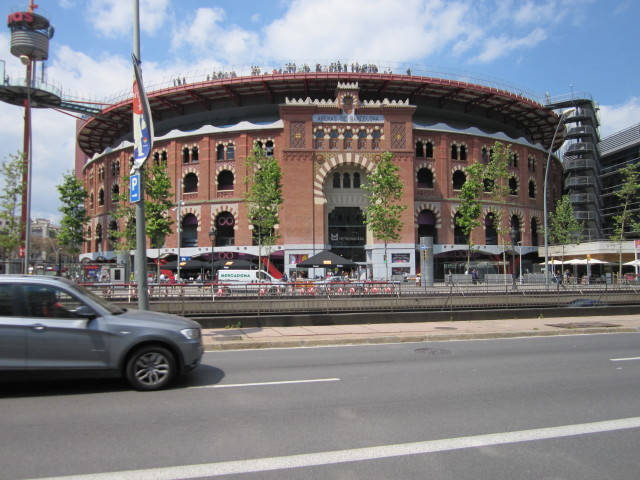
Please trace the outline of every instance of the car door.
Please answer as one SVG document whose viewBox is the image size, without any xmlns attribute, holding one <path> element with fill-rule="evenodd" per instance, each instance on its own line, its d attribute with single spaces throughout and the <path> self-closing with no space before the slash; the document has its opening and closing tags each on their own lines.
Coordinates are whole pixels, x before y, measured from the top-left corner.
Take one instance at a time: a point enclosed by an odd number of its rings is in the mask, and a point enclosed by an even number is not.
<svg viewBox="0 0 640 480">
<path fill-rule="evenodd" d="M 29 369 L 102 369 L 108 367 L 108 356 L 109 334 L 101 328 L 102 323 L 99 318 L 91 319 L 74 313 L 80 308 L 90 308 L 82 301 L 66 290 L 53 285 L 39 284 L 28 284 L 23 286 L 24 296 L 30 321 L 30 327 L 27 333 L 27 365 Z"/>
<path fill-rule="evenodd" d="M 13 284 L 7 283 L 0 283 L 0 370 L 16 370 L 25 369 L 27 364 L 27 332 L 29 328 L 29 320 L 21 315 L 19 302 L 16 302 L 15 289 Z"/>
</svg>

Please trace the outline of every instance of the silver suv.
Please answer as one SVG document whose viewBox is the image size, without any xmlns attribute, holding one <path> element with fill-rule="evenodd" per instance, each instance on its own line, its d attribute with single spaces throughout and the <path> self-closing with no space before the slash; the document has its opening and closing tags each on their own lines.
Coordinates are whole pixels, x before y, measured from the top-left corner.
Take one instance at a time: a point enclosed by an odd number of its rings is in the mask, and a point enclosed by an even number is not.
<svg viewBox="0 0 640 480">
<path fill-rule="evenodd" d="M 200 324 L 186 318 L 155 312 L 124 309 L 108 302 L 84 288 L 62 278 L 26 275 L 0 275 L 0 371 L 44 371 L 53 372 L 62 371 L 111 373 L 125 377 L 132 386 L 139 390 L 155 390 L 165 387 L 179 374 L 195 368 L 199 363 L 203 354 Z"/>
</svg>

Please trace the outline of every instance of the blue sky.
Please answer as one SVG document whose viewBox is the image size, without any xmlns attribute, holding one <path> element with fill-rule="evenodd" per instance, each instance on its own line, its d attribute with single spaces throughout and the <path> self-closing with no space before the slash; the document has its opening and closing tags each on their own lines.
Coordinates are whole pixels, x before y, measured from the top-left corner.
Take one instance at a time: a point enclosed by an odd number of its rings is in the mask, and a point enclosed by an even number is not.
<svg viewBox="0 0 640 480">
<path fill-rule="evenodd" d="M 399 72 L 411 68 L 413 74 L 449 76 L 476 83 L 496 85 L 514 91 L 521 91 L 538 101 L 547 93 L 552 96 L 586 92 L 600 104 L 601 135 L 605 136 L 640 121 L 640 62 L 638 58 L 640 3 L 636 0 L 503 0 L 493 1 L 471 0 L 227 0 L 140 0 L 143 73 L 147 88 L 168 83 L 173 76 L 200 78 L 207 73 L 224 69 L 247 73 L 251 65 L 273 68 L 291 61 L 313 64 L 336 61 L 370 63 Z M 45 73 L 48 82 L 62 86 L 67 95 L 103 100 L 130 91 L 133 0 L 39 0 L 37 12 L 47 17 L 56 28 Z M 36 111 L 33 116 L 34 146 L 32 217 L 59 219 L 56 187 L 63 173 L 73 168 L 75 119 L 55 111 Z M 0 103 L 0 160 L 22 148 L 22 108 Z M 0 31 L 0 55 L 10 76 L 24 76 L 24 69 L 9 51 L 10 33 L 5 25 Z M 3 1 L 3 15 L 26 9 L 28 0 Z"/>
</svg>

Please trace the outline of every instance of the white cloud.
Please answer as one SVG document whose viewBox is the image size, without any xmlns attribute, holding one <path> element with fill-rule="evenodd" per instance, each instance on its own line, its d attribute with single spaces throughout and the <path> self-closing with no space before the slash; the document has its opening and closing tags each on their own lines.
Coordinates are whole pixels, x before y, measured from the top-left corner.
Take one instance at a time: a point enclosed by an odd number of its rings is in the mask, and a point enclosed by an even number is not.
<svg viewBox="0 0 640 480">
<path fill-rule="evenodd" d="M 614 105 L 600 105 L 599 115 L 601 124 L 600 129 L 600 136 L 602 138 L 634 125 L 640 123 L 640 97 L 631 97 L 622 104 Z"/>
<path fill-rule="evenodd" d="M 532 48 L 547 38 L 546 32 L 540 28 L 536 28 L 525 37 L 515 38 L 504 35 L 499 37 L 490 37 L 485 40 L 483 50 L 475 59 L 480 62 L 490 62 L 500 57 L 504 56 L 513 51 L 524 48 Z"/>
<path fill-rule="evenodd" d="M 100 33 L 107 37 L 115 37 L 119 35 L 130 33 L 132 29 L 133 3 L 129 0 L 90 0 L 87 6 L 87 10 L 92 13 L 87 17 L 96 29 Z M 140 28 L 148 34 L 153 35 L 168 18 L 168 9 L 170 0 L 141 0 L 139 8 L 140 22 Z"/>
<path fill-rule="evenodd" d="M 461 2 L 446 2 L 438 0 L 406 0 L 402 3 L 389 0 L 327 0 L 320 3 L 309 0 L 295 0 L 284 17 L 276 20 L 266 27 L 263 55 L 281 58 L 343 60 L 377 61 L 390 60 L 403 62 L 427 56 L 444 48 L 448 43 L 463 37 L 468 23 L 465 17 L 468 11 L 468 4 Z"/>
<path fill-rule="evenodd" d="M 222 8 L 198 8 L 194 15 L 174 27 L 172 39 L 172 50 L 177 51 L 184 48 L 194 49 L 199 55 L 213 56 L 231 63 L 249 62 L 255 54 L 258 43 L 258 35 L 235 25 L 225 25 L 226 15 Z"/>
</svg>

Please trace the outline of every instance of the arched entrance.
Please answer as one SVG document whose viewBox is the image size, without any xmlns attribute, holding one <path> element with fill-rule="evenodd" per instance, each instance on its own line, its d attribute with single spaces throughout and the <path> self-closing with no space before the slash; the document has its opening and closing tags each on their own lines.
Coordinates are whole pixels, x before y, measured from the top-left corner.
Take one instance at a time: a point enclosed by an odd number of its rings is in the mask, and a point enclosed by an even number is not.
<svg viewBox="0 0 640 480">
<path fill-rule="evenodd" d="M 421 237 L 433 237 L 433 243 L 436 244 L 438 243 L 437 239 L 436 218 L 435 214 L 430 210 L 425 209 L 421 211 L 419 215 L 417 220 L 418 226 L 418 242 Z"/>
<path fill-rule="evenodd" d="M 343 257 L 356 262 L 364 262 L 366 258 L 364 247 L 366 240 L 366 227 L 363 220 L 363 211 L 358 207 L 336 207 L 328 216 L 328 221 L 329 241 L 331 245 L 331 251 Z"/>
<path fill-rule="evenodd" d="M 364 213 L 367 203 L 365 193 L 360 187 L 366 178 L 366 171 L 358 165 L 352 164 L 343 164 L 335 168 L 326 175 L 323 188 L 324 194 L 327 201 L 326 210 L 327 240 L 332 252 L 355 262 L 366 262 L 365 246 L 366 242 L 366 226 L 364 222 Z"/>
</svg>

